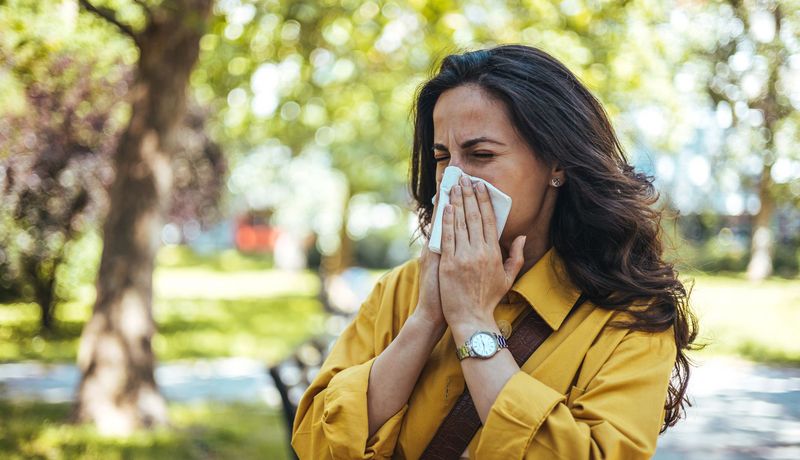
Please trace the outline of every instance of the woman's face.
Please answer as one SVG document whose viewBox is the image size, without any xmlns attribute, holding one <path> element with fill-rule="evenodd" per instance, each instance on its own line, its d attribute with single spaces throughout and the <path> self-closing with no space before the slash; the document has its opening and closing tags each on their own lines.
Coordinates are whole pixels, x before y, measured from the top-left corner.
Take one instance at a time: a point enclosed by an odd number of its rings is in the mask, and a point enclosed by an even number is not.
<svg viewBox="0 0 800 460">
<path fill-rule="evenodd" d="M 443 92 L 439 97 L 433 111 L 434 137 L 433 153 L 437 161 L 436 178 L 438 188 L 445 168 L 450 165 L 457 166 L 469 175 L 481 178 L 489 182 L 512 198 L 512 207 L 500 241 L 501 248 L 508 249 L 515 236 L 528 235 L 528 245 L 532 243 L 532 238 L 543 243 L 549 238 L 549 225 L 555 203 L 556 189 L 548 184 L 553 177 L 559 177 L 563 183 L 563 173 L 542 163 L 515 130 L 502 102 L 492 97 L 475 85 L 463 85 Z"/>
</svg>

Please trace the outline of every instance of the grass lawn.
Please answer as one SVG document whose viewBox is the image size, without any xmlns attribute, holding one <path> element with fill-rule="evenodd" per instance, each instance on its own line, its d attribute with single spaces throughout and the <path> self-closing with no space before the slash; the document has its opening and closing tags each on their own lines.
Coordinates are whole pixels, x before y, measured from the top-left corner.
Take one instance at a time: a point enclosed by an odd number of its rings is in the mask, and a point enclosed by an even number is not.
<svg viewBox="0 0 800 460">
<path fill-rule="evenodd" d="M 279 413 L 260 405 L 230 404 L 212 404 L 170 405 L 170 415 L 173 428 L 137 433 L 130 438 L 118 439 L 99 436 L 91 427 L 66 424 L 70 410 L 69 404 L 12 403 L 0 402 L 0 458 L 11 460 L 22 459 L 87 459 L 107 460 L 126 459 L 158 460 L 199 459 L 287 459 L 286 431 Z"/>
<path fill-rule="evenodd" d="M 800 279 L 791 280 L 775 278 L 758 283 L 749 282 L 743 276 L 729 275 L 696 275 L 691 301 L 700 323 L 700 342 L 709 343 L 706 349 L 696 353 L 698 357 L 723 354 L 734 355 L 761 362 L 800 365 L 800 339 L 797 333 L 800 322 Z"/>
<path fill-rule="evenodd" d="M 210 261 L 185 256 L 180 249 L 167 248 L 159 255 L 159 266 L 154 275 L 155 296 L 154 313 L 159 330 L 152 342 L 159 360 L 236 356 L 252 357 L 271 364 L 285 356 L 298 344 L 323 329 L 325 315 L 316 297 L 319 289 L 319 281 L 312 271 L 290 272 L 275 270 L 250 258 L 223 253 Z M 39 308 L 33 303 L 0 304 L 0 361 L 36 360 L 43 362 L 74 362 L 82 327 L 90 315 L 94 292 L 92 286 L 83 286 L 75 300 L 59 305 L 56 312 L 57 328 L 51 336 L 40 336 L 38 326 Z"/>
</svg>

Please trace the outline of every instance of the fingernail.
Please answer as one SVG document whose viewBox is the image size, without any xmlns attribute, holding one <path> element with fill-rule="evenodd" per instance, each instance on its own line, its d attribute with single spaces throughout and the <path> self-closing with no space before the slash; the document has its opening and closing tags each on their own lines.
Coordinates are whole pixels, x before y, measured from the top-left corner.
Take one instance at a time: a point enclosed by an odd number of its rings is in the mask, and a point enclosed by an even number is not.
<svg viewBox="0 0 800 460">
<path fill-rule="evenodd" d="M 486 191 L 486 187 L 484 183 L 480 182 L 477 185 L 477 187 L 478 191 L 482 193 Z"/>
<path fill-rule="evenodd" d="M 467 186 L 471 184 L 470 183 L 469 179 L 465 176 L 461 176 L 460 181 L 460 182 L 463 186 Z"/>
<path fill-rule="evenodd" d="M 455 193 L 457 195 L 459 195 L 461 192 L 461 187 L 462 186 L 458 185 L 454 187 Z"/>
</svg>

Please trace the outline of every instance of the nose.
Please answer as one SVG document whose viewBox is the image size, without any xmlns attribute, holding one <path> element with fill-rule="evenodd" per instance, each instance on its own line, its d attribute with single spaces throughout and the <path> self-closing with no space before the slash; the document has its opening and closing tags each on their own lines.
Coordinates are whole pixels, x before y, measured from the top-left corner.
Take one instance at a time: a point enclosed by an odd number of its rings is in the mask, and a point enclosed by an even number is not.
<svg viewBox="0 0 800 460">
<path fill-rule="evenodd" d="M 462 170 L 465 174 L 471 175 L 469 170 L 469 166 L 465 163 L 463 155 L 455 154 L 451 154 L 450 158 L 448 162 L 448 166 L 455 166 Z"/>
</svg>

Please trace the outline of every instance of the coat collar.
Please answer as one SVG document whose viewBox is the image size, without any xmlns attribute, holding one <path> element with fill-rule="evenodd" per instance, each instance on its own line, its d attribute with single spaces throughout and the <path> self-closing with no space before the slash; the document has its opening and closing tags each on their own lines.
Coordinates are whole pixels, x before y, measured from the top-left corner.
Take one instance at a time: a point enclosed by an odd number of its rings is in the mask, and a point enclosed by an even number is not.
<svg viewBox="0 0 800 460">
<path fill-rule="evenodd" d="M 563 262 L 552 246 L 533 267 L 516 280 L 511 289 L 512 293 L 516 293 L 522 296 L 553 330 L 558 330 L 580 295 L 580 291 L 570 282 L 568 276 L 563 267 Z"/>
</svg>

